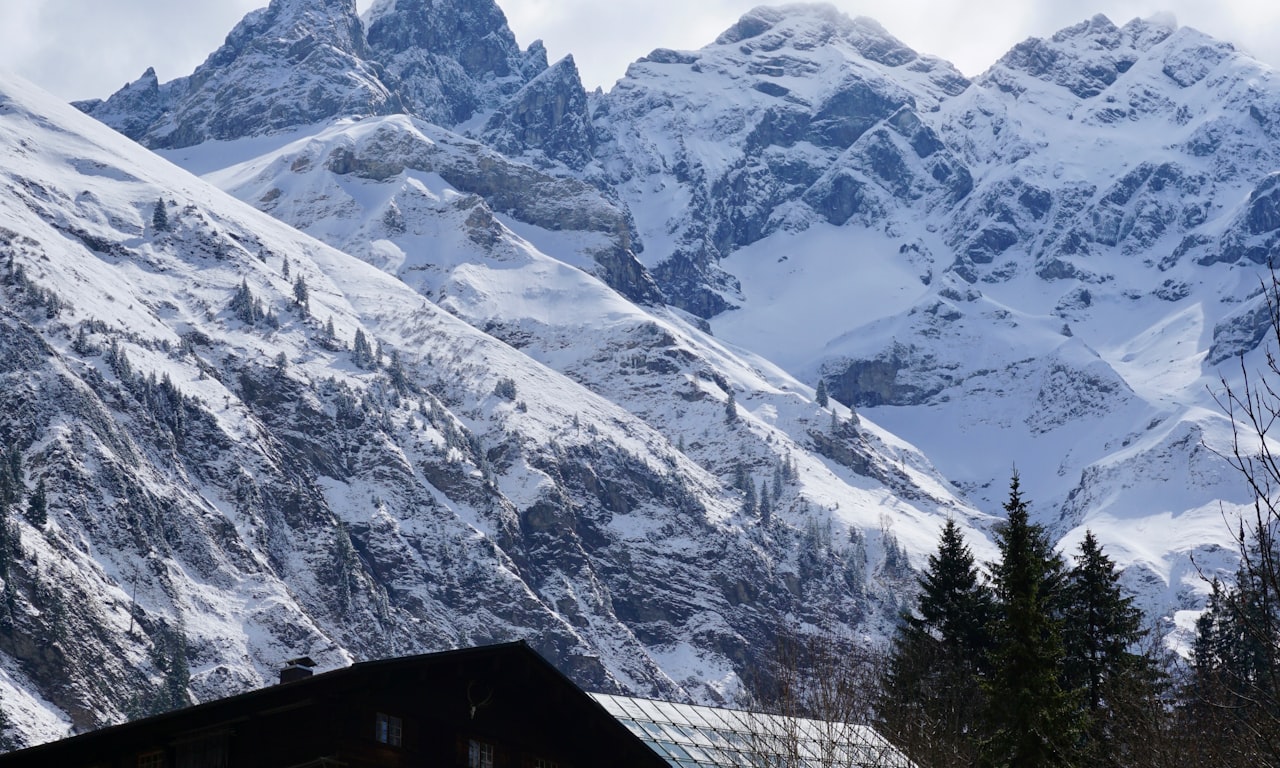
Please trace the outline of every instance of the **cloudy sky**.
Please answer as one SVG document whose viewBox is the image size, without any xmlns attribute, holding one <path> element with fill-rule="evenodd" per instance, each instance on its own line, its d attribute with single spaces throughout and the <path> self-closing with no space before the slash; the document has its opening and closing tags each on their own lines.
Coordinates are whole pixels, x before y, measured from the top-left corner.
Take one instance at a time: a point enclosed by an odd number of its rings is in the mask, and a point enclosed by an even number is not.
<svg viewBox="0 0 1280 768">
<path fill-rule="evenodd" d="M 153 65 L 163 82 L 187 74 L 217 47 L 244 13 L 266 4 L 267 0 L 0 0 L 0 69 L 15 72 L 68 99 L 104 97 Z M 1012 45 L 1030 36 L 1044 36 L 1096 13 L 1104 13 L 1118 23 L 1163 12 L 1173 14 L 1179 22 L 1232 42 L 1274 66 L 1280 67 L 1280 4 L 1272 0 L 1097 0 L 1071 3 L 1055 0 L 831 0 L 850 15 L 869 15 L 917 50 L 948 58 L 969 76 L 981 72 Z M 623 74 L 627 64 L 656 47 L 697 48 L 711 41 L 743 12 L 768 0 L 499 0 L 521 45 L 543 38 L 552 60 L 573 52 L 588 87 L 608 87 Z M 361 11 L 372 1 L 359 0 Z"/>
</svg>

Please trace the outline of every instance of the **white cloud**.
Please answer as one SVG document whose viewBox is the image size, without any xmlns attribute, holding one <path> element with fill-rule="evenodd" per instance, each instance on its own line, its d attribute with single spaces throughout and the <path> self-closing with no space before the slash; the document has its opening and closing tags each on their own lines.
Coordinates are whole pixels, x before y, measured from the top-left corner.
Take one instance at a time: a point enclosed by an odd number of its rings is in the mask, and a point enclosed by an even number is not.
<svg viewBox="0 0 1280 768">
<path fill-rule="evenodd" d="M 218 46 L 242 15 L 265 4 L 265 0 L 217 0 L 179 3 L 163 0 L 0 0 L 0 68 L 17 72 L 65 98 L 104 97 L 154 65 L 162 81 L 187 74 Z M 1273 43 L 1280 26 L 1280 4 L 1253 0 L 1101 0 L 1091 7 L 1046 0 L 836 0 L 834 4 L 849 14 L 873 17 L 914 49 L 948 58 L 969 76 L 980 73 L 1013 45 L 1030 36 L 1044 36 L 1100 12 L 1118 23 L 1166 11 L 1174 13 L 1180 22 L 1236 44 L 1275 66 L 1280 66 L 1280 49 Z M 658 47 L 686 49 L 704 46 L 760 0 L 584 0 L 499 0 L 522 46 L 542 37 L 553 60 L 572 52 L 588 85 L 610 87 L 630 62 Z M 363 11 L 372 0 L 358 0 Z"/>
</svg>

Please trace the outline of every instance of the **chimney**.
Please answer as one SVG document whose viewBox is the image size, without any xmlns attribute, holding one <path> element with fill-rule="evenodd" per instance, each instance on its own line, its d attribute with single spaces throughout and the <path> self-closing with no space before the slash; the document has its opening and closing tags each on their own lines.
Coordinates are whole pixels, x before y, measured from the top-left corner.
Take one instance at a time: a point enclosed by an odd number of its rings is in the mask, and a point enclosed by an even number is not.
<svg viewBox="0 0 1280 768">
<path fill-rule="evenodd" d="M 279 674 L 279 682 L 282 684 L 305 679 L 313 675 L 312 669 L 318 664 L 308 656 L 298 657 L 287 661 Z"/>
</svg>

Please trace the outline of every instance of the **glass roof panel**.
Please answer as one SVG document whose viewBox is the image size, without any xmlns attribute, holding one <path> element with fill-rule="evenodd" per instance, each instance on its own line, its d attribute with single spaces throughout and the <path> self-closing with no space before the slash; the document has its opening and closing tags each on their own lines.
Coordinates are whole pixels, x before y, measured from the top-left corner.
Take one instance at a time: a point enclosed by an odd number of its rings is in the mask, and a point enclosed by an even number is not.
<svg viewBox="0 0 1280 768">
<path fill-rule="evenodd" d="M 915 768 L 871 727 L 779 716 L 725 709 L 600 694 L 591 694 L 604 708 L 675 768 L 765 768 L 798 753 L 810 768 L 831 764 L 872 767 Z"/>
</svg>

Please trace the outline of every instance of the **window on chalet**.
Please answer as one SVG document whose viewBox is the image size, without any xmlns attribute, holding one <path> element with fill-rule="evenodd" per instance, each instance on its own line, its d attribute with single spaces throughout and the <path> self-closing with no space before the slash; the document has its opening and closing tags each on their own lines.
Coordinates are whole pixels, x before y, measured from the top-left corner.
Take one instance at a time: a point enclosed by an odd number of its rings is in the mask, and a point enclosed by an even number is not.
<svg viewBox="0 0 1280 768">
<path fill-rule="evenodd" d="M 403 728 L 401 718 L 377 712 L 375 726 L 375 739 L 379 742 L 393 746 L 402 746 Z"/>
<path fill-rule="evenodd" d="M 475 740 L 470 740 L 468 747 L 468 760 L 467 764 L 468 768 L 494 768 L 494 748 L 493 744 L 488 743 Z"/>
<path fill-rule="evenodd" d="M 560 768 L 559 763 L 555 761 L 543 758 L 535 758 L 530 759 L 530 768 Z"/>
<path fill-rule="evenodd" d="M 153 750 L 138 755 L 136 766 L 138 768 L 165 768 L 165 753 L 161 750 Z"/>
</svg>

